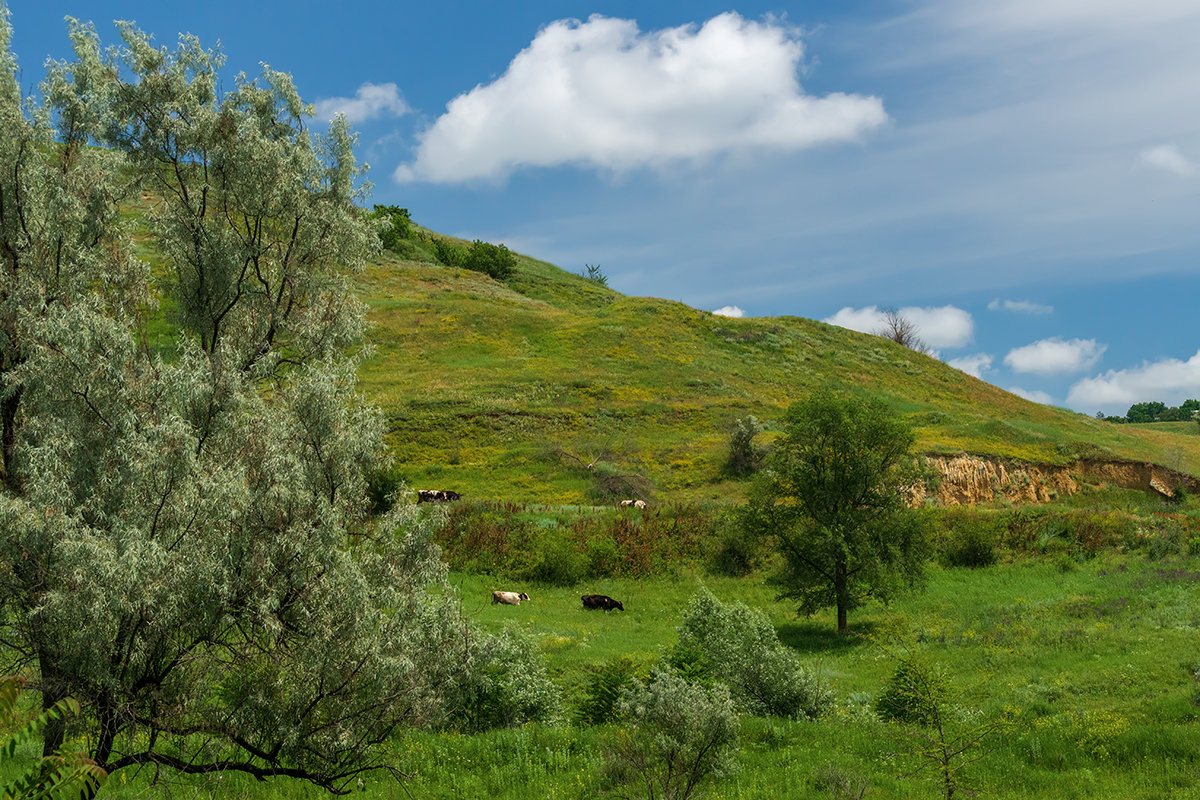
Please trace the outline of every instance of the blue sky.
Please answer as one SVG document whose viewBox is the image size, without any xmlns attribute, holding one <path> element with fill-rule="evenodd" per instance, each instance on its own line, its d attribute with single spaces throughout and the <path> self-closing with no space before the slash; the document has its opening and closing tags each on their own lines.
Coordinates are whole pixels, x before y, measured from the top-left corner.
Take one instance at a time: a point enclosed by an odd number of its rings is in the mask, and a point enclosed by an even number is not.
<svg viewBox="0 0 1200 800">
<path fill-rule="evenodd" d="M 117 41 L 112 19 L 130 19 L 168 46 L 184 31 L 224 50 L 229 75 L 258 72 L 260 61 L 293 74 L 301 93 L 323 116 L 341 109 L 360 133 L 359 156 L 370 163 L 375 201 L 408 207 L 418 222 L 441 232 L 498 242 L 576 272 L 598 263 L 615 289 L 748 316 L 798 315 L 871 330 L 878 307 L 894 306 L 913 319 L 940 357 L 1003 388 L 1087 413 L 1122 413 L 1132 402 L 1200 397 L 1200 335 L 1194 320 L 1200 284 L 1200 9 L 1195 0 L 913 0 L 761 4 L 595 2 L 274 3 L 9 0 L 14 46 L 27 88 L 41 80 L 45 58 L 69 58 L 64 16 L 91 20 L 105 43 Z"/>
</svg>

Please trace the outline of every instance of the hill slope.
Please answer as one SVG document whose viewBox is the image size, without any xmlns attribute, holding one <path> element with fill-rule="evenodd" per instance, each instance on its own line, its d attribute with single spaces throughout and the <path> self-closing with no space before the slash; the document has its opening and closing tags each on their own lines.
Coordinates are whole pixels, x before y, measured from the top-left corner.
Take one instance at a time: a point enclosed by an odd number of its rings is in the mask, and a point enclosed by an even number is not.
<svg viewBox="0 0 1200 800">
<path fill-rule="evenodd" d="M 1118 425 L 1028 401 L 884 339 L 801 318 L 726 319 L 664 299 L 628 297 L 543 262 L 521 257 L 517 275 L 502 284 L 476 272 L 391 257 L 368 267 L 358 284 L 370 308 L 372 355 L 361 372 L 363 389 L 388 415 L 389 436 L 401 473 L 414 485 L 456 489 L 472 497 L 547 502 L 584 502 L 593 477 L 583 465 L 602 458 L 623 472 L 649 477 L 660 500 L 739 497 L 742 485 L 720 476 L 733 420 L 751 414 L 770 425 L 796 399 L 822 384 L 877 397 L 907 417 L 916 430 L 919 448 L 932 452 L 969 452 L 1059 465 L 1084 457 L 1156 462 L 1195 474 L 1200 466 L 1200 437 L 1161 429 Z"/>
</svg>

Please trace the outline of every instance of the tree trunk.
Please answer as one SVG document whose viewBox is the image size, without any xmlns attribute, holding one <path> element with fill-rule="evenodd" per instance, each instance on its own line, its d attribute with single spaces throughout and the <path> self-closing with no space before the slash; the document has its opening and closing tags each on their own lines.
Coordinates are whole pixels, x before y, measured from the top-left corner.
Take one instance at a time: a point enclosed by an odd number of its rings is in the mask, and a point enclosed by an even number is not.
<svg viewBox="0 0 1200 800">
<path fill-rule="evenodd" d="M 43 664 L 41 671 L 42 708 L 44 712 L 48 711 L 67 696 L 64 688 L 51 669 L 47 670 Z M 48 721 L 43 730 L 43 757 L 49 757 L 55 754 L 62 746 L 65 738 L 66 720 L 59 717 Z"/>
<path fill-rule="evenodd" d="M 848 631 L 848 609 L 850 601 L 849 597 L 847 567 L 844 563 L 838 563 L 835 568 L 834 583 L 837 611 L 837 631 L 839 636 L 845 636 Z"/>
</svg>

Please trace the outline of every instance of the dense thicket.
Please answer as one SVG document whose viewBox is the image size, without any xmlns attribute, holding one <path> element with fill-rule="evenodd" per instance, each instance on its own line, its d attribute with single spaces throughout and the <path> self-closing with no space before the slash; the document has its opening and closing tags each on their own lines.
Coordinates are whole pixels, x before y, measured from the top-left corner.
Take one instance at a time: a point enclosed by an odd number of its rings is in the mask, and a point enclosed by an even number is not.
<svg viewBox="0 0 1200 800">
<path fill-rule="evenodd" d="M 365 190 L 344 119 L 319 136 L 306 128 L 310 112 L 285 74 L 270 70 L 220 89 L 220 56 L 186 36 L 170 51 L 126 23 L 120 26 L 121 48 L 105 51 L 90 26 L 70 23 L 74 60 L 51 65 L 37 106 L 20 91 L 5 10 L 0 7 L 0 414 L 3 424 L 0 506 L 0 672 L 30 673 L 47 709 L 74 696 L 91 757 L 107 771 L 149 764 L 194 773 L 241 770 L 260 777 L 285 774 L 337 789 L 363 770 L 385 766 L 375 747 L 400 726 L 441 724 L 475 691 L 474 661 L 490 662 L 466 634 L 426 518 L 404 505 L 371 519 L 364 476 L 383 460 L 381 415 L 357 394 L 353 348 L 364 330 L 364 308 L 348 290 L 347 275 L 379 246 L 372 223 L 356 208 Z M 150 223 L 164 262 L 161 273 L 130 257 L 130 232 L 119 222 L 118 203 L 129 196 L 151 199 Z M 54 754 L 66 735 L 61 720 L 46 729 L 44 751 Z M 151 328 L 171 334 L 167 348 L 149 347 Z"/>
</svg>

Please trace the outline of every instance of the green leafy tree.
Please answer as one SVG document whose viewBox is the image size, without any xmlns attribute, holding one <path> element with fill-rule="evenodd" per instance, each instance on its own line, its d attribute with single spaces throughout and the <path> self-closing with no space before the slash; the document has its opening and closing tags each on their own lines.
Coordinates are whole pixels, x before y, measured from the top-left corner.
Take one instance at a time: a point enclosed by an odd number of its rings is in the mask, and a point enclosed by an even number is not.
<svg viewBox="0 0 1200 800">
<path fill-rule="evenodd" d="M 964 774 L 967 767 L 986 756 L 989 750 L 1003 732 L 1012 727 L 1012 719 L 986 715 L 967 707 L 967 692 L 955 688 L 944 671 L 913 654 L 896 656 L 896 669 L 875 705 L 880 718 L 897 726 L 900 740 L 915 764 L 904 777 L 930 772 L 940 792 L 948 800 L 963 793 L 972 796 L 977 793 L 965 783 Z"/>
<path fill-rule="evenodd" d="M 1163 402 L 1159 401 L 1152 401 L 1133 404 L 1126 413 L 1126 420 L 1131 423 L 1148 423 L 1158 421 L 1161 414 L 1165 412 L 1167 408 Z"/>
<path fill-rule="evenodd" d="M 375 204 L 370 215 L 371 219 L 380 222 L 380 240 L 384 249 L 399 252 L 404 242 L 412 238 L 413 234 L 413 224 L 409 210 L 393 205 L 385 205 Z"/>
<path fill-rule="evenodd" d="M 370 223 L 356 206 L 365 189 L 344 120 L 335 121 L 324 136 L 308 133 L 309 109 L 286 74 L 270 71 L 219 89 L 220 56 L 186 36 L 170 51 L 126 23 L 120 26 L 123 48 L 104 51 L 91 27 L 70 22 L 75 60 L 51 65 L 37 108 L 21 98 L 6 13 L 0 17 L 0 401 L 3 420 L 0 522 L 0 671 L 33 675 L 47 713 L 72 696 L 82 712 L 70 722 L 88 741 L 90 759 L 107 773 L 150 765 L 194 773 L 241 771 L 257 777 L 292 776 L 338 791 L 365 770 L 389 768 L 379 747 L 399 726 L 438 725 L 453 712 L 472 649 L 432 537 L 431 520 L 402 505 L 372 520 L 365 476 L 383 466 L 382 415 L 356 392 L 354 344 L 364 331 L 364 308 L 349 289 L 348 276 L 378 244 Z M 129 235 L 119 223 L 118 202 L 130 191 L 152 198 L 151 224 L 165 267 L 161 277 L 130 257 Z M 61 715 L 43 729 L 43 753 L 58 753 L 69 732 Z M 171 346 L 150 347 L 153 331 Z"/>
<path fill-rule="evenodd" d="M 882 403 L 820 392 L 792 406 L 786 414 L 785 436 L 777 442 L 768 471 L 754 488 L 741 516 L 748 532 L 773 536 L 783 557 L 783 569 L 772 579 L 782 597 L 799 601 L 801 613 L 811 613 L 831 605 L 836 608 L 839 635 L 848 632 L 847 612 L 869 596 L 885 599 L 895 589 L 921 583 L 928 546 L 919 518 L 906 507 L 906 490 L 921 478 L 910 452 L 914 436 Z"/>
</svg>

